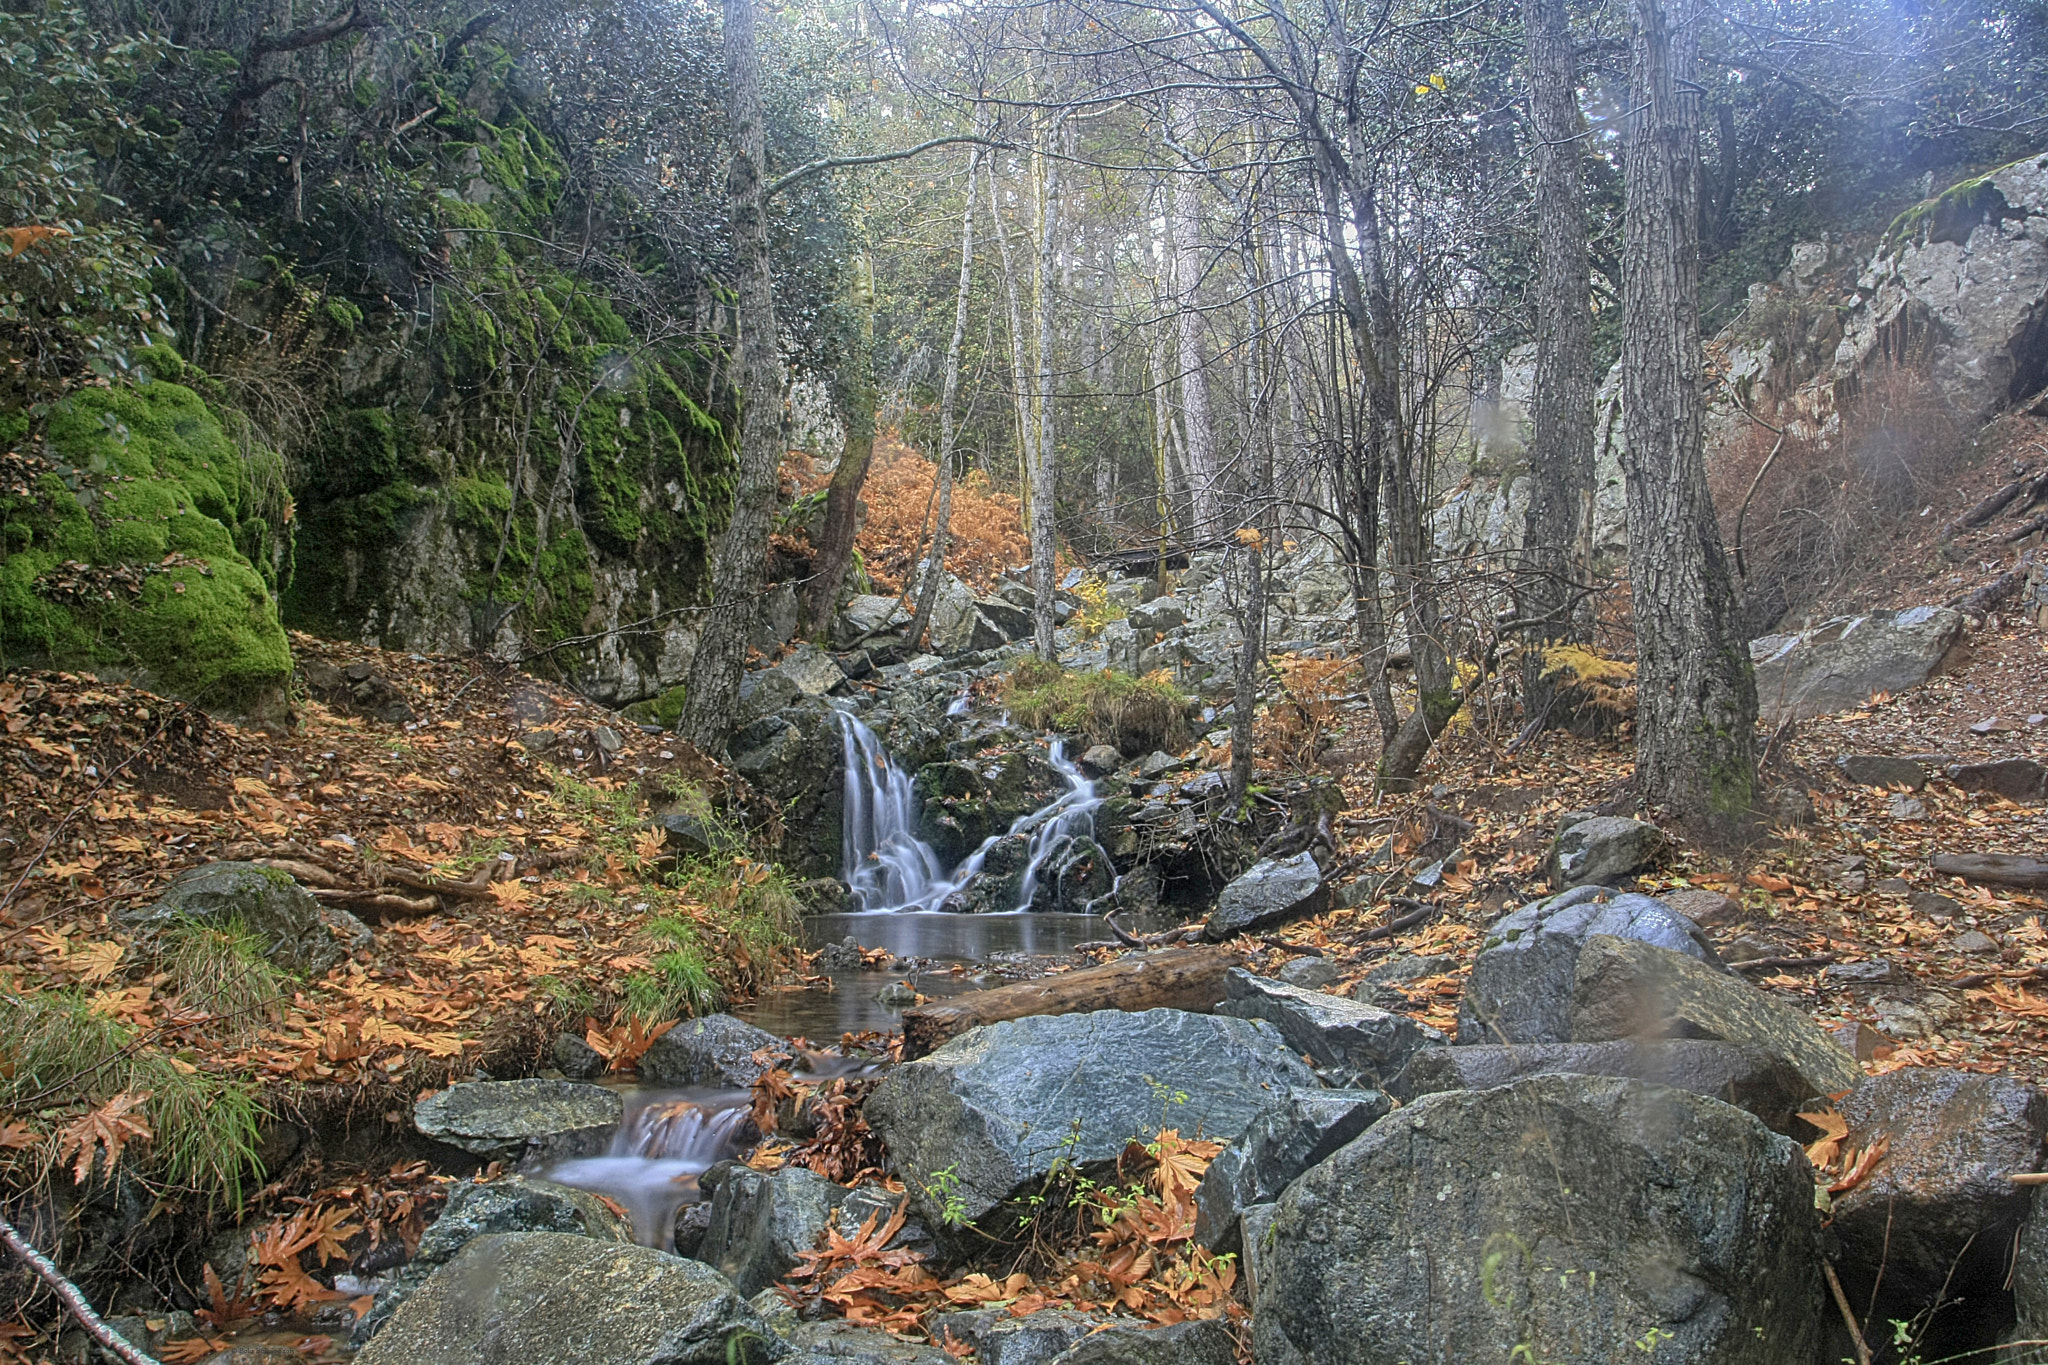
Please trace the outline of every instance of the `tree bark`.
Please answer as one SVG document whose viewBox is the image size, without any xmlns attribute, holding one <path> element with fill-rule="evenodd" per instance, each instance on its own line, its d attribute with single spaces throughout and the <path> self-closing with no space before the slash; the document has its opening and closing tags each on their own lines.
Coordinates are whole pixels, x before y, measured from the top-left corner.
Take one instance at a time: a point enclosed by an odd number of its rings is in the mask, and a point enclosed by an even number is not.
<svg viewBox="0 0 2048 1365">
<path fill-rule="evenodd" d="M 876 393 L 872 362 L 873 292 L 872 270 L 863 259 L 857 304 L 863 319 L 839 372 L 840 414 L 846 429 L 840 458 L 829 484 L 817 555 L 804 594 L 805 633 L 818 640 L 827 636 L 853 554 L 858 527 L 859 499 L 872 458 L 875 439 Z"/>
<path fill-rule="evenodd" d="M 1208 1013 L 1223 1000 L 1227 971 L 1245 961 L 1242 951 L 1220 945 L 1138 952 L 1108 964 L 999 988 L 968 993 L 943 1002 L 904 1011 L 904 1060 L 915 1060 L 970 1029 L 1010 1019 L 1114 1009 L 1136 1011 L 1161 1007 Z"/>
<path fill-rule="evenodd" d="M 775 300 L 762 186 L 765 161 L 765 124 L 753 0 L 723 0 L 723 44 L 728 77 L 728 110 L 734 146 L 727 178 L 738 267 L 734 372 L 741 397 L 740 451 L 732 515 L 714 562 L 712 596 L 688 675 L 679 732 L 708 753 L 720 751 L 733 725 L 751 625 L 755 616 L 785 443 L 783 421 L 784 369 L 779 355 Z"/>
<path fill-rule="evenodd" d="M 1529 461 L 1532 483 L 1516 591 L 1518 617 L 1545 623 L 1526 631 L 1521 673 L 1528 718 L 1550 717 L 1556 682 L 1544 676 L 1543 645 L 1578 638 L 1571 583 L 1584 580 L 1591 568 L 1577 560 L 1581 523 L 1590 516 L 1594 471 L 1591 291 L 1582 164 L 1584 123 L 1578 103 L 1576 63 L 1566 0 L 1524 0 L 1524 19 L 1535 152 L 1535 210 L 1537 219 L 1536 362 Z"/>
<path fill-rule="evenodd" d="M 1757 710 L 1753 671 L 1737 621 L 1735 596 L 1705 478 L 1702 445 L 1702 351 L 1698 327 L 1698 94 L 1693 0 L 1633 0 L 1632 109 L 1626 152 L 1623 281 L 1623 368 L 1626 488 L 1634 621 L 1638 650 L 1637 770 L 1644 797 L 1684 817 L 1719 822 L 1740 818 L 1755 805 L 1756 767 L 1753 731 Z"/>
<path fill-rule="evenodd" d="M 1246 538 L 1245 557 L 1248 588 L 1239 626 L 1244 639 L 1235 682 L 1230 785 L 1232 805 L 1241 809 L 1251 784 L 1253 772 L 1253 724 L 1259 684 L 1259 672 L 1264 660 L 1263 635 L 1266 589 L 1261 542 L 1255 529 Z"/>
<path fill-rule="evenodd" d="M 1035 451 L 1029 476 L 1031 577 L 1034 600 L 1034 647 L 1037 657 L 1048 662 L 1056 660 L 1055 618 L 1057 529 L 1055 512 L 1056 472 L 1052 313 L 1050 303 L 1058 221 L 1058 165 L 1045 155 L 1043 143 L 1058 131 L 1042 132 L 1036 160 L 1036 206 L 1039 222 L 1033 298 L 1035 369 L 1033 397 L 1036 431 Z"/>
<path fill-rule="evenodd" d="M 955 315 L 942 382 L 940 408 L 940 446 L 938 464 L 938 503 L 931 549 L 908 638 L 914 648 L 922 641 L 932 615 L 939 586 L 944 579 L 952 495 L 952 470 L 956 435 L 954 421 L 960 365 L 970 301 L 974 243 L 974 217 L 980 150 L 978 144 L 970 154 L 961 237 L 961 262 L 957 289 Z"/>
<path fill-rule="evenodd" d="M 1201 543 L 1221 532 L 1216 445 L 1207 370 L 1207 324 L 1199 303 L 1202 263 L 1198 244 L 1199 196 L 1191 174 L 1175 176 L 1170 197 L 1170 231 L 1177 308 L 1176 327 L 1181 385 L 1184 446 L 1191 496 L 1191 543 Z M 1176 137 L 1190 126 L 1185 119 L 1176 119 Z"/>
</svg>

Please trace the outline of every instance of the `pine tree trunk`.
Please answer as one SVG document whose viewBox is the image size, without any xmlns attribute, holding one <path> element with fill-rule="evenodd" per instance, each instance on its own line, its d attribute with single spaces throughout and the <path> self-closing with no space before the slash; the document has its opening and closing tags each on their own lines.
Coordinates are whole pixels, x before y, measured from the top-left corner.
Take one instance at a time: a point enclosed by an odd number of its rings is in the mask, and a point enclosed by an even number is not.
<svg viewBox="0 0 2048 1365">
<path fill-rule="evenodd" d="M 841 368 L 841 418 L 846 426 L 841 456 L 828 486 L 819 547 L 804 594 L 806 634 L 820 641 L 827 635 L 853 555 L 858 526 L 859 498 L 871 463 L 875 439 L 876 392 L 873 374 L 871 346 L 865 336 L 857 339 Z"/>
<path fill-rule="evenodd" d="M 921 643 L 932 615 L 939 586 L 946 576 L 945 559 L 949 534 L 955 437 L 954 421 L 961 357 L 969 311 L 974 247 L 974 216 L 980 149 L 978 145 L 970 151 L 961 238 L 961 262 L 957 289 L 955 317 L 942 380 L 940 408 L 940 446 L 938 462 L 938 503 L 933 540 L 908 639 L 914 648 Z"/>
<path fill-rule="evenodd" d="M 1575 638 L 1572 581 L 1584 581 L 1591 567 L 1579 561 L 1580 523 L 1589 516 L 1593 490 L 1594 450 L 1591 295 L 1581 135 L 1584 131 L 1577 93 L 1577 70 L 1566 0 L 1524 0 L 1524 18 L 1535 151 L 1535 208 L 1537 220 L 1537 350 L 1529 460 L 1532 482 L 1516 596 L 1518 617 L 1545 622 L 1525 631 L 1522 673 L 1526 713 L 1532 722 L 1550 720 L 1556 685 L 1543 675 L 1542 645 Z"/>
<path fill-rule="evenodd" d="M 687 678 L 679 732 L 709 753 L 721 750 L 736 717 L 739 686 L 758 599 L 784 449 L 783 416 L 784 372 L 780 357 L 762 178 L 765 161 L 765 132 L 753 0 L 724 0 L 723 44 L 728 76 L 728 109 L 735 149 L 727 176 L 738 267 L 734 371 L 742 402 L 739 462 L 732 515 L 714 561 L 711 609 L 707 612 Z"/>
<path fill-rule="evenodd" d="M 1643 796 L 1683 817 L 1725 822 L 1742 816 L 1754 806 L 1756 775 L 1753 729 L 1757 711 L 1753 672 L 1737 621 L 1735 597 L 1705 477 L 1702 446 L 1702 350 L 1698 329 L 1698 104 L 1693 0 L 1633 0 L 1632 114 L 1626 149 L 1623 376 L 1630 567 L 1638 654 L 1637 770 Z"/>
<path fill-rule="evenodd" d="M 1036 424 L 1034 457 L 1029 475 L 1031 580 L 1034 597 L 1034 649 L 1040 660 L 1055 661 L 1056 532 L 1056 473 L 1051 294 L 1058 216 L 1058 171 L 1051 159 L 1041 154 L 1037 159 L 1036 194 L 1039 229 L 1033 303 L 1035 346 L 1034 404 Z"/>
<path fill-rule="evenodd" d="M 1192 520 L 1190 543 L 1204 543 L 1223 531 L 1218 495 L 1218 465 L 1207 370 L 1207 324 L 1198 304 L 1203 265 L 1198 248 L 1199 199 L 1196 185 L 1188 174 L 1175 177 L 1171 193 L 1170 229 L 1178 308 L 1177 335 L 1182 397 L 1184 449 L 1190 488 Z"/>
</svg>

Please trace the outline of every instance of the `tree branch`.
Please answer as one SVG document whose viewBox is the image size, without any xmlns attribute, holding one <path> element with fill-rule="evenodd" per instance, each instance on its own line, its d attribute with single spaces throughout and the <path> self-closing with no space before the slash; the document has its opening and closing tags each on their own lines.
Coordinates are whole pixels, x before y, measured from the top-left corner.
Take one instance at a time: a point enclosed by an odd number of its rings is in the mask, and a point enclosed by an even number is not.
<svg viewBox="0 0 2048 1365">
<path fill-rule="evenodd" d="M 345 12 L 320 22 L 292 30 L 276 38 L 259 37 L 251 46 L 245 66 L 251 70 L 264 56 L 300 50 L 334 41 L 350 33 L 375 26 L 379 20 L 364 12 L 361 3 L 356 3 Z"/>
<path fill-rule="evenodd" d="M 0 1218 L 0 1238 L 57 1296 L 90 1336 L 102 1347 L 129 1365 L 159 1365 L 155 1358 L 135 1346 L 110 1328 L 94 1310 L 78 1287 L 65 1278 L 56 1265 L 26 1240 L 18 1230 L 4 1218 Z"/>
<path fill-rule="evenodd" d="M 767 185 L 763 195 L 771 197 L 812 176 L 836 169 L 885 163 L 909 158 L 941 146 L 967 144 L 1014 150 L 1014 144 L 977 135 L 968 134 L 940 137 L 903 150 L 861 156 L 822 158 L 796 168 Z"/>
</svg>

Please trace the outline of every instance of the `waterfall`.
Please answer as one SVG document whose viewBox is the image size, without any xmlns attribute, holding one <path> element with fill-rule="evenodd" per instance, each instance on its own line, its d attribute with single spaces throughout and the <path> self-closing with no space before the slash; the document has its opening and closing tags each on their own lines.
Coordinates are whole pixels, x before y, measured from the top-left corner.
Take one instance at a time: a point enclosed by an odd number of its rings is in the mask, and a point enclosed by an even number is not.
<svg viewBox="0 0 2048 1365">
<path fill-rule="evenodd" d="M 736 1152 L 748 1131 L 749 1108 L 735 1104 L 713 1109 L 688 1100 L 672 1099 L 646 1104 L 618 1131 L 606 1156 L 564 1161 L 545 1173 L 551 1181 L 610 1195 L 628 1212 L 637 1241 L 664 1251 L 673 1249 L 675 1218 L 682 1207 L 701 1199 L 696 1178 L 715 1163 Z"/>
<path fill-rule="evenodd" d="M 882 742 L 857 718 L 841 712 L 845 761 L 842 872 L 857 905 L 864 911 L 935 911 L 978 872 L 989 850 L 1001 836 L 992 836 L 948 874 L 930 845 L 917 837 L 918 805 L 910 778 L 895 766 Z M 1029 847 L 1017 911 L 1030 909 L 1044 864 L 1075 837 L 1092 833 L 1094 813 L 1103 802 L 1079 767 L 1067 758 L 1062 740 L 1050 743 L 1049 760 L 1068 788 L 1048 805 L 1016 819 L 1005 833 L 1029 835 Z"/>
</svg>

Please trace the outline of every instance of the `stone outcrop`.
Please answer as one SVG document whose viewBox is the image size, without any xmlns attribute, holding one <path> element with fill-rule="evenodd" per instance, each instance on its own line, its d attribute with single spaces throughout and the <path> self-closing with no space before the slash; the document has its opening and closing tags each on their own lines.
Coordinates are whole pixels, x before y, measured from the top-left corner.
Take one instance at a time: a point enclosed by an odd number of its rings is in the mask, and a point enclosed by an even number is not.
<svg viewBox="0 0 2048 1365">
<path fill-rule="evenodd" d="M 758 1052 L 787 1052 L 785 1040 L 725 1013 L 681 1021 L 660 1035 L 641 1057 L 639 1067 L 642 1078 L 658 1084 L 746 1089 L 770 1068 L 770 1061 L 755 1057 Z"/>
<path fill-rule="evenodd" d="M 1921 606 L 1901 611 L 1881 611 L 1838 617 L 1794 633 L 1762 636 L 1750 643 L 1761 719 L 1770 724 L 1845 710 L 1861 704 L 1876 693 L 1900 693 L 1924 683 L 1936 670 L 1965 627 L 1962 614 L 1946 608 Z"/>
<path fill-rule="evenodd" d="M 532 1078 L 519 1080 L 457 1083 L 419 1102 L 414 1109 L 415 1127 L 423 1134 L 481 1158 L 515 1163 L 529 1155 L 548 1161 L 603 1153 L 616 1133 L 623 1116 L 623 1102 L 618 1092 L 583 1082 Z"/>
<path fill-rule="evenodd" d="M 372 932 L 350 914 L 321 905 L 285 872 L 253 863 L 225 862 L 198 867 L 175 878 L 154 905 L 122 917 L 130 928 L 144 932 L 162 932 L 184 922 L 219 930 L 236 928 L 260 941 L 268 958 L 291 971 L 318 977 L 347 958 L 350 948 L 367 946 Z"/>
</svg>

